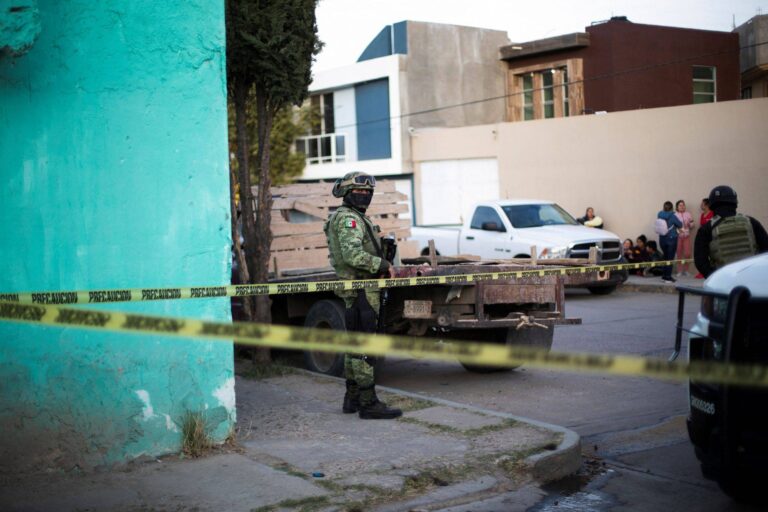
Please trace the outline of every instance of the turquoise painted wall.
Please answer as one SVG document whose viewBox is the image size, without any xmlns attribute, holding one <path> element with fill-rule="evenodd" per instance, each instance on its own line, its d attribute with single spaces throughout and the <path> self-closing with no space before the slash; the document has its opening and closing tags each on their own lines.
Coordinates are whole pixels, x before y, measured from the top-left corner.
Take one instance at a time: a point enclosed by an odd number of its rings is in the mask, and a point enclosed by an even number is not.
<svg viewBox="0 0 768 512">
<path fill-rule="evenodd" d="M 24 3 L 38 9 L 39 35 L 25 54 L 0 56 L 0 269 L 0 293 L 18 291 L 228 284 L 230 273 L 230 235 L 225 67 L 224 7 L 222 1 L 41 1 Z M 168 453 L 180 449 L 180 420 L 186 411 L 203 411 L 217 439 L 224 439 L 234 422 L 234 381 L 231 343 L 180 341 L 160 337 L 93 333 L 72 329 L 46 328 L 0 323 L 0 464 L 20 469 L 91 467 L 118 463 L 138 456 Z M 227 298 L 113 305 L 115 309 L 223 320 L 231 318 Z M 2 0 L 0 19 L 13 15 Z"/>
</svg>

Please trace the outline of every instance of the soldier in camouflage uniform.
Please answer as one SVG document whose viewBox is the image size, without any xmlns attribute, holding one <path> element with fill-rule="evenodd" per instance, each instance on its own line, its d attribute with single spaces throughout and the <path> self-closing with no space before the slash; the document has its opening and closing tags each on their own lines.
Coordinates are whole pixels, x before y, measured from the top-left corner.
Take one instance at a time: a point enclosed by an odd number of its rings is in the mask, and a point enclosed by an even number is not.
<svg viewBox="0 0 768 512">
<path fill-rule="evenodd" d="M 372 199 L 376 181 L 372 176 L 358 172 L 352 172 L 337 180 L 332 191 L 334 197 L 343 197 L 343 203 L 330 217 L 324 227 L 328 242 L 331 264 L 341 279 L 371 279 L 384 275 L 395 276 L 392 266 L 383 256 L 382 243 L 379 236 L 380 229 L 364 214 Z M 378 399 L 375 392 L 373 359 L 369 357 L 357 354 L 346 354 L 344 364 L 346 380 L 346 390 L 343 406 L 343 413 L 358 412 L 361 419 L 389 419 L 398 417 L 403 413 L 398 409 L 389 407 Z M 376 332 L 380 303 L 379 290 L 345 290 L 335 292 L 345 303 L 345 324 L 348 331 Z"/>
<path fill-rule="evenodd" d="M 709 204 L 714 216 L 711 220 L 699 228 L 694 243 L 694 262 L 700 273 L 706 278 L 719 268 L 728 264 L 750 256 L 768 251 L 768 234 L 760 222 L 751 217 L 741 215 L 737 213 L 738 200 L 736 192 L 729 186 L 722 185 L 713 188 L 709 196 Z"/>
</svg>

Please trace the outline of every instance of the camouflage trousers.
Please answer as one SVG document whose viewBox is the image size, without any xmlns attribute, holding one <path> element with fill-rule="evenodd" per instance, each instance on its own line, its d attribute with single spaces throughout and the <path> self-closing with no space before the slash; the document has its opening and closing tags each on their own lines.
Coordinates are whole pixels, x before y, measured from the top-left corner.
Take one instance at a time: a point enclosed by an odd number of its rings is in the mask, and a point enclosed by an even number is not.
<svg viewBox="0 0 768 512">
<path fill-rule="evenodd" d="M 374 379 L 374 368 L 370 359 L 365 356 L 356 354 L 346 354 L 344 361 L 345 378 L 352 381 L 349 386 L 349 392 L 354 396 L 359 396 L 360 404 L 365 405 L 371 404 L 375 400 Z M 380 303 L 379 290 L 366 290 L 364 294 L 367 301 L 374 313 L 374 323 L 378 318 Z M 354 307 L 358 297 L 358 291 L 337 292 L 344 301 L 348 313 Z M 357 326 L 357 330 L 365 332 L 375 332 L 375 324 L 371 326 Z"/>
</svg>

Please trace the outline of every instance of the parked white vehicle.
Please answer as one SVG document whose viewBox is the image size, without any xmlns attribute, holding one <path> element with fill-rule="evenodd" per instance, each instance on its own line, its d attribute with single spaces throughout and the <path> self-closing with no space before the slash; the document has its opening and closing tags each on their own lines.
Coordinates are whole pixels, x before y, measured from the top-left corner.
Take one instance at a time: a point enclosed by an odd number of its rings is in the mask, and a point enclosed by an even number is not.
<svg viewBox="0 0 768 512">
<path fill-rule="evenodd" d="M 621 241 L 616 234 L 601 229 L 589 228 L 579 224 L 572 216 L 554 202 L 538 200 L 498 200 L 476 204 L 464 226 L 412 227 L 410 239 L 418 242 L 423 255 L 428 253 L 428 241 L 434 240 L 437 253 L 444 256 L 454 256 L 460 254 L 475 255 L 487 260 L 518 258 L 527 258 L 531 256 L 531 247 L 535 245 L 538 259 L 589 258 L 590 247 L 597 247 L 598 263 L 618 263 L 623 261 Z M 628 277 L 626 271 L 612 272 L 603 280 L 591 283 L 586 287 L 593 293 L 606 294 L 611 292 Z"/>
<path fill-rule="evenodd" d="M 691 380 L 688 387 L 689 401 L 688 432 L 705 477 L 717 481 L 725 492 L 737 499 L 766 505 L 768 499 L 763 488 L 768 477 L 768 414 L 765 406 L 768 401 L 768 389 L 759 387 L 731 386 Z M 688 331 L 688 361 L 695 364 L 725 363 L 729 364 L 766 365 L 768 361 L 768 262 L 768 254 L 762 254 L 729 264 L 710 275 L 701 288 L 678 286 L 681 295 L 678 304 L 678 328 L 674 358 L 680 353 L 685 305 L 685 294 L 701 296 L 701 307 L 694 324 Z"/>
</svg>

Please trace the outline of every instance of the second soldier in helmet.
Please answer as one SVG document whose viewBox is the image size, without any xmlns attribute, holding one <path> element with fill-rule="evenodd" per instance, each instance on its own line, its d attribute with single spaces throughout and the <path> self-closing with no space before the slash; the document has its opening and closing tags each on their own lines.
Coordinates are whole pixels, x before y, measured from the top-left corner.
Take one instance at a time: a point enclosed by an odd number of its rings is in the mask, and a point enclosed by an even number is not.
<svg viewBox="0 0 768 512">
<path fill-rule="evenodd" d="M 738 199 L 735 191 L 729 186 L 721 185 L 712 189 L 708 198 L 709 206 L 714 213 L 713 218 L 701 227 L 697 233 L 694 244 L 694 260 L 697 268 L 706 278 L 719 268 L 729 263 L 760 253 L 768 251 L 768 235 L 762 225 L 754 218 L 737 214 Z"/>
<path fill-rule="evenodd" d="M 379 227 L 375 225 L 365 213 L 371 202 L 376 184 L 375 178 L 362 172 L 351 172 L 335 182 L 332 192 L 334 197 L 343 198 L 343 203 L 325 223 L 324 229 L 328 242 L 330 262 L 339 277 L 343 279 L 372 279 L 382 275 L 395 276 L 390 263 L 384 256 Z M 375 391 L 373 359 L 361 354 L 346 354 L 345 359 L 346 391 L 342 409 L 346 413 L 358 413 L 362 419 L 389 419 L 398 417 L 403 413 L 398 409 L 389 407 L 378 399 Z M 379 290 L 344 290 L 335 292 L 345 303 L 345 320 L 347 331 L 376 332 L 380 305 Z"/>
</svg>

